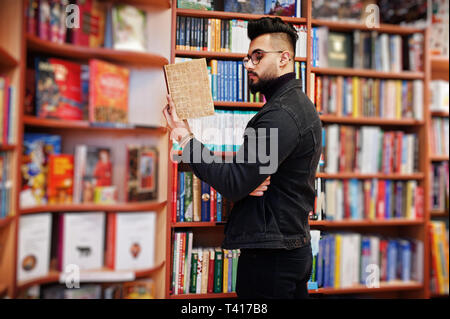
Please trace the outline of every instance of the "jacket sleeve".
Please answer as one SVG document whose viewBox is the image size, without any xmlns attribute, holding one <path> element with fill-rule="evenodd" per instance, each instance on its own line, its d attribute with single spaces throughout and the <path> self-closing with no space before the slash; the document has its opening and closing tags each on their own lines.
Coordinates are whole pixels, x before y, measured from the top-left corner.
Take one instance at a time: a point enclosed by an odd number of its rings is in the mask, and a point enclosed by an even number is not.
<svg viewBox="0 0 450 319">
<path fill-rule="evenodd" d="M 235 202 L 247 196 L 269 176 L 274 174 L 280 165 L 289 155 L 298 143 L 299 135 L 299 128 L 290 114 L 282 108 L 278 108 L 266 112 L 259 117 L 252 126 L 247 128 L 244 133 L 244 142 L 231 160 L 225 160 L 221 157 L 215 155 L 198 140 L 194 138 L 184 147 L 182 155 L 183 162 L 187 162 L 196 176 L 213 187 L 226 198 Z"/>
</svg>

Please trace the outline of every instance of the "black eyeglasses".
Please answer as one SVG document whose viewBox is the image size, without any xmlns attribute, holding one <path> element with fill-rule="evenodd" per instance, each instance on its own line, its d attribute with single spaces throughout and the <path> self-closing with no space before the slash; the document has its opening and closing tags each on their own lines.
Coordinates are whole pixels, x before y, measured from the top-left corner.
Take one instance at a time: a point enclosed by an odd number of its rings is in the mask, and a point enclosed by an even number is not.
<svg viewBox="0 0 450 319">
<path fill-rule="evenodd" d="M 281 53 L 285 51 L 268 51 L 260 50 L 256 50 L 250 55 L 252 56 L 247 55 L 242 61 L 245 67 L 250 60 L 251 60 L 254 66 L 255 65 L 259 64 L 259 63 L 266 53 Z"/>
</svg>

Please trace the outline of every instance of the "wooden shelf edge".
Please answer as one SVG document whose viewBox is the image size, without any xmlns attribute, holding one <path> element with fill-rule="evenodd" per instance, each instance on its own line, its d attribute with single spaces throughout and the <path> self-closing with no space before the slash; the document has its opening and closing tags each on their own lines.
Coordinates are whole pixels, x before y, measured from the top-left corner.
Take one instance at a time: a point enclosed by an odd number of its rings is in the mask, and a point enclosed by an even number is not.
<svg viewBox="0 0 450 319">
<path fill-rule="evenodd" d="M 3 67 L 14 67 L 18 65 L 19 63 L 15 58 L 11 56 L 8 52 L 1 47 L 0 48 L 0 68 Z"/>
<path fill-rule="evenodd" d="M 244 53 L 222 52 L 215 51 L 195 50 L 177 50 L 179 49 L 175 50 L 175 56 L 185 56 L 196 57 L 213 58 L 236 59 L 241 59 L 243 58 L 248 54 Z M 295 61 L 302 62 L 306 62 L 308 58 L 304 57 L 295 57 Z"/>
<path fill-rule="evenodd" d="M 411 80 L 418 79 L 424 79 L 424 72 L 403 71 L 401 72 L 386 72 L 368 69 L 342 68 L 320 67 L 311 67 L 311 73 L 330 75 L 354 76 L 374 78 L 399 79 Z"/>
<path fill-rule="evenodd" d="M 230 298 L 236 298 L 237 294 L 234 292 L 230 293 L 218 293 L 198 294 L 187 294 L 173 295 L 169 295 L 169 299 L 209 299 Z"/>
<path fill-rule="evenodd" d="M 34 117 L 36 116 L 25 115 L 23 118 L 23 122 L 25 126 L 36 127 L 43 127 L 51 129 L 79 130 L 102 132 L 127 133 L 152 134 L 164 134 L 167 132 L 167 128 L 163 127 L 150 127 L 132 126 L 123 128 L 119 127 L 95 126 L 95 124 L 90 124 L 90 122 L 81 120 L 67 120 L 49 119 Z"/>
<path fill-rule="evenodd" d="M 25 208 L 20 208 L 20 214 L 30 214 L 52 212 L 91 212 L 95 211 L 112 212 L 129 212 L 152 211 L 159 211 L 166 205 L 167 201 L 161 202 L 153 202 L 131 203 L 121 203 L 104 205 L 102 204 L 71 204 L 51 205 L 47 205 Z"/>
<path fill-rule="evenodd" d="M 118 50 L 106 48 L 95 48 L 70 44 L 66 43 L 62 44 L 40 39 L 39 37 L 28 34 L 26 35 L 27 47 L 29 51 L 61 56 L 72 59 L 79 59 L 86 60 L 94 58 L 109 60 L 110 61 L 133 65 L 151 67 L 161 67 L 166 64 L 168 64 L 168 60 L 164 57 L 156 54 L 145 52 L 141 52 Z"/>
<path fill-rule="evenodd" d="M 8 217 L 0 218 L 0 229 L 1 229 L 8 226 L 15 218 L 17 216 L 6 216 Z"/>
<path fill-rule="evenodd" d="M 223 222 L 180 222 L 172 223 L 171 227 L 173 228 L 192 227 L 212 227 L 221 226 L 225 225 L 226 222 L 222 221 Z"/>
<path fill-rule="evenodd" d="M 369 124 L 373 125 L 377 125 L 384 126 L 382 125 L 397 126 L 416 126 L 423 125 L 424 121 L 413 119 L 391 119 L 379 117 L 362 117 L 340 116 L 333 115 L 323 114 L 325 115 L 320 115 L 320 119 L 324 122 L 329 123 L 358 124 L 365 125 Z"/>
<path fill-rule="evenodd" d="M 7 294 L 8 292 L 8 286 L 4 284 L 0 284 L 0 298 L 1 298 Z"/>
<path fill-rule="evenodd" d="M 135 275 L 136 279 L 141 278 L 147 277 L 151 275 L 164 268 L 165 262 L 166 261 L 163 261 L 161 262 L 155 266 L 149 269 L 137 270 L 135 271 Z"/>
<path fill-rule="evenodd" d="M 369 27 L 362 23 L 354 22 L 340 22 L 332 20 L 318 19 L 312 19 L 311 23 L 314 26 L 325 26 L 333 30 L 346 30 L 350 31 L 355 30 L 375 31 L 384 33 L 403 34 L 423 33 L 426 29 L 413 27 L 388 24 L 380 24 L 379 27 Z"/>
<path fill-rule="evenodd" d="M 307 20 L 306 18 L 300 17 L 301 18 L 293 17 L 277 16 L 258 14 L 254 14 L 234 12 L 217 11 L 209 10 L 184 9 L 183 9 L 176 8 L 176 14 L 180 16 L 203 17 L 223 19 L 230 19 L 253 20 L 258 19 L 262 17 L 280 17 L 283 21 L 295 24 L 306 24 Z"/>
<path fill-rule="evenodd" d="M 327 173 L 316 173 L 316 177 L 320 178 L 331 179 L 372 179 L 374 178 L 379 179 L 402 180 L 420 180 L 424 178 L 424 173 L 406 174 L 384 174 L 380 173 L 372 174 L 350 173 L 333 173 L 335 174 Z"/>
<path fill-rule="evenodd" d="M 113 3 L 119 2 L 122 4 L 137 5 L 144 6 L 148 6 L 156 8 L 166 9 L 171 8 L 171 1 L 169 0 L 103 0 L 101 1 L 115 2 Z"/>
<path fill-rule="evenodd" d="M 430 158 L 431 161 L 437 161 L 435 162 L 442 161 L 449 161 L 449 156 L 447 155 L 431 155 Z"/>
<path fill-rule="evenodd" d="M 380 283 L 380 288 L 368 288 L 363 285 L 359 285 L 351 287 L 341 288 L 321 288 L 313 290 L 308 290 L 309 294 L 324 294 L 328 295 L 339 294 L 348 294 L 371 293 L 378 293 L 396 291 L 401 291 L 416 290 L 423 289 L 423 284 L 416 282 L 401 282 L 398 281 L 394 282 L 386 282 Z"/>
<path fill-rule="evenodd" d="M 11 151 L 16 149 L 16 145 L 6 144 L 0 144 L 0 151 Z"/>
<path fill-rule="evenodd" d="M 449 111 L 430 111 L 431 116 L 434 117 L 449 117 Z"/>
<path fill-rule="evenodd" d="M 220 101 L 214 101 L 214 106 L 217 107 L 226 107 L 245 108 L 261 108 L 264 104 L 265 103 L 246 102 L 238 102 Z"/>
<path fill-rule="evenodd" d="M 407 226 L 422 225 L 425 223 L 424 219 L 417 219 L 395 218 L 390 219 L 382 220 L 343 220 L 338 221 L 322 220 L 318 221 L 312 220 L 309 221 L 310 226 L 315 227 L 362 227 L 395 226 Z"/>
<path fill-rule="evenodd" d="M 431 210 L 430 212 L 430 216 L 433 217 L 448 217 L 449 215 L 449 211 L 447 210 Z"/>
</svg>

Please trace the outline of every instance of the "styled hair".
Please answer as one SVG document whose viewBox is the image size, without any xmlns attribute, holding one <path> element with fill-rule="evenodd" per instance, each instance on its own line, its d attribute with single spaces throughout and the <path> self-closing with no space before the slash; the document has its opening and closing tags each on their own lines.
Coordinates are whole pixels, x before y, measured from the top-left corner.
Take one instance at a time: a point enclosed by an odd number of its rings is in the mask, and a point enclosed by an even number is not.
<svg viewBox="0 0 450 319">
<path fill-rule="evenodd" d="M 248 23 L 248 28 L 247 32 L 248 36 L 251 41 L 257 37 L 264 34 L 271 33 L 284 33 L 287 37 L 280 37 L 288 41 L 292 47 L 291 48 L 293 51 L 293 55 L 295 56 L 296 43 L 298 36 L 296 29 L 291 25 L 282 21 L 280 18 L 276 17 L 273 18 L 269 17 L 265 17 L 255 20 L 250 20 Z"/>
</svg>

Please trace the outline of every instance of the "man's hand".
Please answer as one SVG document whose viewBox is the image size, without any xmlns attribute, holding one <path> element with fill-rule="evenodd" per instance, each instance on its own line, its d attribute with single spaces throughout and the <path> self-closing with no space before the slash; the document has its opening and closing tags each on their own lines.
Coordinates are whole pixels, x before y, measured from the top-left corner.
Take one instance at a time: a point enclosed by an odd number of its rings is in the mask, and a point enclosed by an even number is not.
<svg viewBox="0 0 450 319">
<path fill-rule="evenodd" d="M 268 185 L 270 184 L 270 176 L 268 176 L 263 182 L 263 183 L 259 185 L 256 189 L 249 194 L 249 195 L 254 196 L 263 196 L 265 191 L 268 189 Z"/>
<path fill-rule="evenodd" d="M 186 120 L 182 120 L 177 116 L 174 103 L 170 95 L 167 95 L 167 99 L 168 103 L 164 109 L 163 108 L 163 113 L 168 124 L 167 126 L 170 132 L 170 137 L 173 138 L 179 143 L 182 139 L 182 138 L 192 133 Z"/>
</svg>

